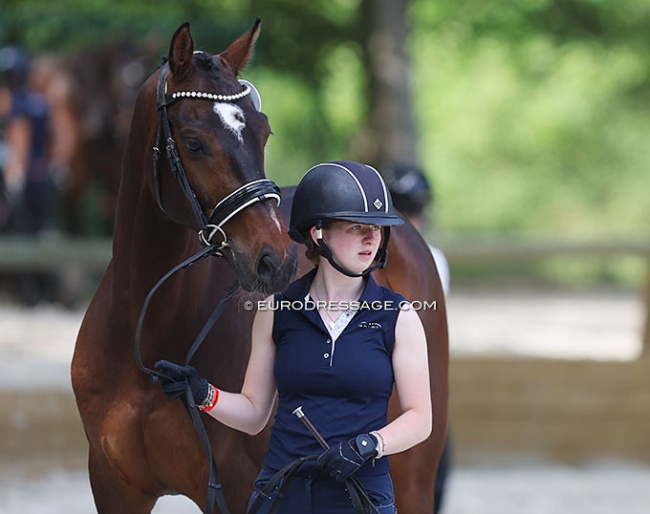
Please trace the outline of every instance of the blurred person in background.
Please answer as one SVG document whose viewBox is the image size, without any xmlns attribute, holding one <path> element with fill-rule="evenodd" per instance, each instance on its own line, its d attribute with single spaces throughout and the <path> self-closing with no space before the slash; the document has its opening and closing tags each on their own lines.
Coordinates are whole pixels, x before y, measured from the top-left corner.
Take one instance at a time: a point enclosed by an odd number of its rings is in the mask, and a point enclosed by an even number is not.
<svg viewBox="0 0 650 514">
<path fill-rule="evenodd" d="M 400 164 L 387 165 L 381 172 L 390 191 L 393 201 L 394 208 L 404 215 L 412 224 L 426 239 L 427 219 L 428 209 L 433 206 L 433 196 L 432 189 L 425 175 L 416 165 Z M 451 445 L 449 433 L 445 440 L 444 450 L 439 462 L 435 485 L 435 514 L 442 512 L 443 501 L 447 478 L 452 466 Z M 448 262 L 443 251 L 433 245 L 429 244 L 439 275 L 445 295 L 449 295 L 450 281 L 450 272 Z"/>
<path fill-rule="evenodd" d="M 50 129 L 48 105 L 42 96 L 30 90 L 28 83 L 29 61 L 23 49 L 17 46 L 8 46 L 0 49 L 0 124 L 3 143 L 0 164 L 2 171 L 0 206 L 0 232 L 19 234 L 38 235 L 53 228 L 53 215 L 54 185 L 49 164 Z M 24 273 L 18 279 L 18 294 L 26 304 L 36 304 L 51 285 L 51 278 L 41 273 Z"/>
<path fill-rule="evenodd" d="M 6 148 L 3 165 L 3 184 L 7 198 L 11 202 L 12 210 L 7 229 L 13 232 L 36 234 L 51 227 L 53 183 L 49 168 L 49 116 L 47 103 L 41 95 L 30 91 L 28 84 L 29 63 L 25 52 L 18 46 L 10 46 L 0 49 L 0 120 Z"/>
<path fill-rule="evenodd" d="M 429 182 L 424 174 L 417 166 L 405 164 L 395 164 L 385 167 L 381 172 L 392 195 L 394 208 L 406 216 L 411 223 L 426 239 L 427 221 L 427 210 L 433 206 L 433 194 Z M 450 272 L 448 262 L 442 250 L 430 244 L 429 245 L 436 264 L 445 295 L 449 294 L 450 280 Z"/>
</svg>

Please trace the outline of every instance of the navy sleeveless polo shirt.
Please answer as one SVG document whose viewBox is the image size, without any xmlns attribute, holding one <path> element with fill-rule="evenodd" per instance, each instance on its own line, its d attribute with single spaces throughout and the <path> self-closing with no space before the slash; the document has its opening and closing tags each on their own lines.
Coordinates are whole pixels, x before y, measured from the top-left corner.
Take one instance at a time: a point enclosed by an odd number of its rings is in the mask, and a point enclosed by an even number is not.
<svg viewBox="0 0 650 514">
<path fill-rule="evenodd" d="M 394 385 L 392 362 L 392 352 L 395 340 L 395 327 L 403 297 L 377 284 L 371 276 L 367 278 L 364 290 L 359 300 L 359 308 L 334 344 L 314 304 L 304 301 L 316 272 L 311 272 L 292 283 L 286 292 L 275 296 L 273 338 L 277 348 L 274 371 L 279 397 L 278 409 L 272 426 L 268 452 L 263 463 L 268 470 L 277 471 L 290 462 L 304 456 L 321 454 L 323 450 L 313 436 L 292 412 L 299 406 L 330 445 L 347 440 L 359 434 L 381 429 L 386 425 L 388 404 Z M 366 464 L 355 474 L 360 477 L 389 473 L 388 459 L 383 458 Z M 316 473 L 313 464 L 303 466 L 304 473 Z"/>
</svg>

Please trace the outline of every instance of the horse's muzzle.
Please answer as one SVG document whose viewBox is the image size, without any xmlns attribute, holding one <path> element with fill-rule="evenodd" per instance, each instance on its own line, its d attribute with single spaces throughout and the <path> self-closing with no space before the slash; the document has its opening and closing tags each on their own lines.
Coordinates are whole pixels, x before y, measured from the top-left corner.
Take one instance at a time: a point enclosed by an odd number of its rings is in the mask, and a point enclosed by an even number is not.
<svg viewBox="0 0 650 514">
<path fill-rule="evenodd" d="M 233 263 L 235 267 L 241 287 L 247 291 L 263 293 L 267 295 L 285 290 L 287 288 L 297 269 L 297 252 L 294 246 L 290 247 L 287 252 L 282 258 L 278 255 L 277 251 L 269 247 L 265 246 L 258 253 L 250 269 L 246 266 L 242 266 L 243 263 L 238 259 Z"/>
</svg>

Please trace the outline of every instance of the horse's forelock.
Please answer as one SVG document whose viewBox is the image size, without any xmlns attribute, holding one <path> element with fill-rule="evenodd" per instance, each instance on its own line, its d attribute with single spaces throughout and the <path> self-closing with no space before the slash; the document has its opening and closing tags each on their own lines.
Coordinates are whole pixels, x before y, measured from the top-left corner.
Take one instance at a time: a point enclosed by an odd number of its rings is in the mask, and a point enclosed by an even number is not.
<svg viewBox="0 0 650 514">
<path fill-rule="evenodd" d="M 218 70 L 210 54 L 204 51 L 196 51 L 194 54 L 194 62 L 195 66 L 201 70 L 209 73 L 216 78 L 218 74 Z"/>
</svg>

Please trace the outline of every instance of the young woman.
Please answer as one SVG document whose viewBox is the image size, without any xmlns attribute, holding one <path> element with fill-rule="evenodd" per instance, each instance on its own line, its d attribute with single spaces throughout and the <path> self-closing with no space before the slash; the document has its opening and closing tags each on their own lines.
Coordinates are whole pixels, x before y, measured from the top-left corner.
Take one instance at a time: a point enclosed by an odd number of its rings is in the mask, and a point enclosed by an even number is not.
<svg viewBox="0 0 650 514">
<path fill-rule="evenodd" d="M 196 404 L 219 421 L 235 429 L 256 435 L 267 425 L 277 396 L 277 407 L 264 466 L 256 482 L 250 511 L 269 512 L 278 491 L 290 477 L 278 478 L 285 466 L 307 456 L 319 455 L 317 459 L 305 461 L 290 478 L 279 507 L 279 513 L 350 513 L 360 511 L 359 497 L 368 496 L 373 505 L 365 505 L 368 512 L 395 513 L 394 495 L 386 456 L 408 449 L 427 438 L 433 427 L 425 335 L 420 319 L 403 297 L 376 284 L 370 273 L 385 264 L 390 228 L 403 222 L 392 210 L 391 197 L 379 173 L 371 166 L 350 162 L 321 163 L 307 171 L 296 189 L 290 221 L 290 237 L 307 246 L 307 254 L 317 267 L 293 283 L 285 292 L 269 298 L 260 306 L 253 325 L 252 350 L 242 390 L 238 393 L 217 390 L 189 366 L 181 367 L 163 360 L 156 364 L 158 371 L 170 378 L 161 381 L 168 396 L 178 396 L 178 382 L 189 382 Z M 299 406 L 330 446 L 325 452 L 308 428 L 293 413 Z M 402 413 L 388 424 L 387 407 L 394 385 Z"/>
</svg>

